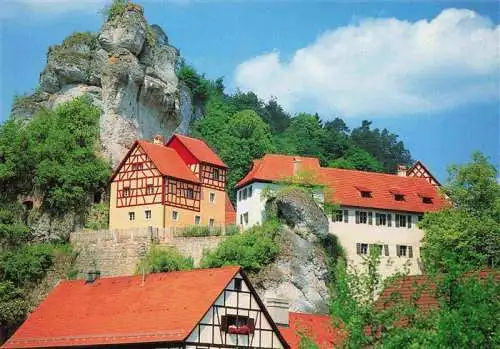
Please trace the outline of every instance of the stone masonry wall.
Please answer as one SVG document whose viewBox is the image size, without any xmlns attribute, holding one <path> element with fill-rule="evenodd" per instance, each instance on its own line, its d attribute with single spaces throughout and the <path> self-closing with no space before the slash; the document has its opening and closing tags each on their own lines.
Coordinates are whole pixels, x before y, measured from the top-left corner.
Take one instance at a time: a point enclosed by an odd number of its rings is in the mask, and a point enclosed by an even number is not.
<svg viewBox="0 0 500 349">
<path fill-rule="evenodd" d="M 175 236 L 170 229 L 157 229 L 139 228 L 141 229 L 82 231 L 71 233 L 70 241 L 74 249 L 78 254 L 76 261 L 76 268 L 81 278 L 88 271 L 96 269 L 100 271 L 102 276 L 131 275 L 135 273 L 136 266 L 140 258 L 146 254 L 153 245 L 176 247 L 183 255 L 193 257 L 196 266 L 199 265 L 204 249 L 213 249 L 226 237 L 222 236 L 196 237 L 185 237 Z"/>
</svg>

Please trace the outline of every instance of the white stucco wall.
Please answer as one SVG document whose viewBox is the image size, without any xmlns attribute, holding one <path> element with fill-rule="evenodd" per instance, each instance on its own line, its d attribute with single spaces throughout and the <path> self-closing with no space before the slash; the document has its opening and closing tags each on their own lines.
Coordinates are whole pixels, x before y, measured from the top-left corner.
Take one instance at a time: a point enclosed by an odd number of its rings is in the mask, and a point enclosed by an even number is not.
<svg viewBox="0 0 500 349">
<path fill-rule="evenodd" d="M 347 257 L 352 265 L 361 265 L 364 256 L 357 254 L 356 243 L 388 245 L 389 256 L 385 256 L 385 251 L 382 251 L 380 270 L 381 274 L 386 277 L 398 271 L 403 271 L 407 265 L 410 274 L 414 275 L 423 273 L 419 265 L 421 240 L 423 237 L 423 232 L 417 227 L 418 215 L 415 214 L 348 207 L 341 207 L 342 210 L 348 210 L 349 214 L 348 223 L 343 222 L 333 222 L 331 217 L 329 217 L 329 232 L 338 237 L 340 243 L 344 249 Z M 373 224 L 356 224 L 355 210 L 371 211 L 373 215 Z M 396 227 L 394 222 L 396 213 L 398 213 L 412 216 L 412 227 Z M 376 226 L 376 213 L 392 213 L 392 226 Z M 403 257 L 397 256 L 396 247 L 398 245 L 412 246 L 413 258 Z"/>
<path fill-rule="evenodd" d="M 237 204 L 236 208 L 237 216 L 237 225 L 241 225 L 245 229 L 258 224 L 262 224 L 263 219 L 265 215 L 265 203 L 266 201 L 263 197 L 262 192 L 266 187 L 276 188 L 276 185 L 267 183 L 255 182 L 237 190 Z M 249 187 L 252 187 L 252 196 L 245 199 L 244 200 L 242 195 L 240 201 L 240 193 L 246 188 L 248 193 Z M 243 221 L 243 225 L 241 218 L 245 213 L 248 213 L 248 222 Z"/>
</svg>

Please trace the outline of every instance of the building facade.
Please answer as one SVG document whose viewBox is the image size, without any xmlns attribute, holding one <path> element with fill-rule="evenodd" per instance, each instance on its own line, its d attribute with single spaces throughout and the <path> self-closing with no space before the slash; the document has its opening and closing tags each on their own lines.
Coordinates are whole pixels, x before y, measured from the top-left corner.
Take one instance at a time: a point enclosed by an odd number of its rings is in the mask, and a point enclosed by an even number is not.
<svg viewBox="0 0 500 349">
<path fill-rule="evenodd" d="M 272 349 L 288 349 L 289 346 L 244 273 L 238 266 L 222 268 L 152 274 L 145 276 L 134 276 L 102 278 L 88 280 L 62 281 L 46 298 L 5 344 L 1 348 L 70 348 L 74 347 L 113 348 L 165 348 L 188 349 L 243 348 Z"/>
<path fill-rule="evenodd" d="M 183 227 L 199 225 L 220 227 L 235 223 L 226 219 L 231 216 L 228 211 L 234 211 L 225 191 L 227 167 L 213 151 L 202 140 L 174 134 L 165 145 L 161 137 L 156 137 L 152 143 L 144 140 L 138 140 L 132 146 L 113 175 L 110 186 L 110 229 L 125 229 L 145 227 Z"/>
<path fill-rule="evenodd" d="M 437 188 L 437 181 L 419 161 L 409 170 L 402 171 L 397 175 L 393 175 L 360 171 L 326 168 L 321 167 L 318 160 L 314 158 L 268 154 L 261 159 L 255 161 L 251 170 L 237 185 L 237 223 L 245 229 L 256 224 L 261 224 L 265 218 L 266 193 L 283 185 L 284 179 L 296 177 L 301 170 L 311 178 L 306 178 L 309 182 L 314 181 L 326 187 L 321 201 L 338 205 L 338 210 L 329 216 L 329 232 L 338 238 L 346 253 L 348 260 L 354 265 L 360 265 L 371 249 L 377 249 L 381 256 L 381 274 L 386 277 L 397 271 L 408 270 L 410 274 L 421 274 L 420 248 L 423 232 L 416 226 L 423 214 L 441 209 L 446 205 L 446 201 L 440 194 Z"/>
</svg>

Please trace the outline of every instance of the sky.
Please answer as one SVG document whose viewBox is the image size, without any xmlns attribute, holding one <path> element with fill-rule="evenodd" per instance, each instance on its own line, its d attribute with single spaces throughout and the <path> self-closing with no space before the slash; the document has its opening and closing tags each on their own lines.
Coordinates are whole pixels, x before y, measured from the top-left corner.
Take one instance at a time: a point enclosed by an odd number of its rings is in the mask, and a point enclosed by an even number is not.
<svg viewBox="0 0 500 349">
<path fill-rule="evenodd" d="M 318 113 L 325 121 L 341 116 L 351 128 L 360 125 L 363 119 L 373 120 L 373 127 L 386 128 L 399 135 L 415 159 L 419 159 L 442 181 L 446 181 L 448 165 L 468 162 L 473 151 L 479 150 L 489 156 L 492 163 L 498 168 L 500 149 L 500 8 L 496 1 L 335 1 L 249 1 L 140 0 L 149 23 L 160 25 L 167 33 L 170 43 L 178 48 L 186 61 L 210 78 L 223 77 L 228 92 L 238 89 L 255 91 L 263 100 L 273 96 L 291 113 L 304 112 Z M 0 17 L 0 121 L 7 120 L 14 95 L 29 92 L 37 87 L 39 74 L 44 68 L 48 46 L 58 44 L 73 31 L 97 31 L 103 23 L 103 16 L 99 12 L 108 0 L 3 0 Z"/>
</svg>

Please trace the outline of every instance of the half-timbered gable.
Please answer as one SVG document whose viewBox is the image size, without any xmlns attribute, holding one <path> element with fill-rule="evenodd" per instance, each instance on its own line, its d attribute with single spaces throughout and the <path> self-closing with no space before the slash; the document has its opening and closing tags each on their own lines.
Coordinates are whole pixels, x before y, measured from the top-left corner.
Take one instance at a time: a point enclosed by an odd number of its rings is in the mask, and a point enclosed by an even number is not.
<svg viewBox="0 0 500 349">
<path fill-rule="evenodd" d="M 210 164 L 202 163 L 200 166 L 200 181 L 203 186 L 210 188 L 217 189 L 223 191 L 225 190 L 226 176 L 226 172 L 227 172 L 226 168 Z"/>
<path fill-rule="evenodd" d="M 243 273 L 238 273 L 225 288 L 186 340 L 186 349 L 229 348 L 237 347 L 264 348 L 285 348 L 284 341 L 267 311 Z"/>
<path fill-rule="evenodd" d="M 170 177 L 166 177 L 165 181 L 166 185 L 165 196 L 165 204 L 170 206 L 182 208 L 196 211 L 200 211 L 201 189 L 200 184 L 190 182 L 176 179 Z"/>
<path fill-rule="evenodd" d="M 421 161 L 417 161 L 406 171 L 406 176 L 411 177 L 423 178 L 429 182 L 430 184 L 440 186 L 439 182 Z"/>
<path fill-rule="evenodd" d="M 6 343 L 2 348 L 63 348 L 82 347 L 105 348 L 147 348 L 218 349 L 223 348 L 288 349 L 289 347 L 252 287 L 246 276 L 238 266 L 221 268 L 152 274 L 145 276 L 126 276 L 96 279 L 89 282 L 83 280 L 61 281 Z"/>
<path fill-rule="evenodd" d="M 122 207 L 153 204 L 161 204 L 162 198 L 163 177 L 149 156 L 139 144 L 136 144 L 119 168 L 114 177 L 114 181 L 116 184 L 116 207 Z"/>
</svg>

